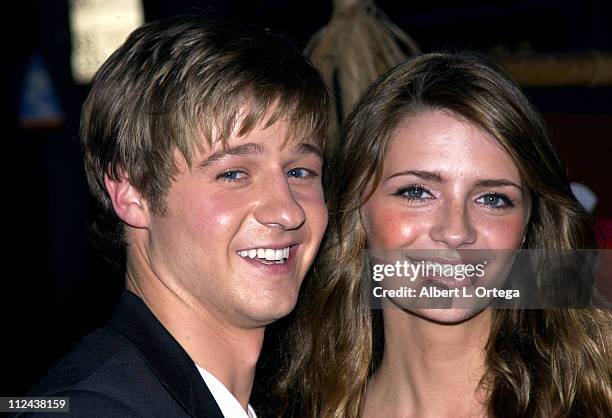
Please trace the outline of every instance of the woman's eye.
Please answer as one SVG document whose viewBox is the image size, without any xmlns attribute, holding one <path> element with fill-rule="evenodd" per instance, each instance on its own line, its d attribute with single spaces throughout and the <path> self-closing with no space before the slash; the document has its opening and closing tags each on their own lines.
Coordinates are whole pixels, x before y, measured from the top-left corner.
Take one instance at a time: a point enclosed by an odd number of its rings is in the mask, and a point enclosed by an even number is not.
<svg viewBox="0 0 612 418">
<path fill-rule="evenodd" d="M 246 173 L 242 171 L 236 170 L 230 170 L 222 173 L 216 178 L 220 179 L 230 181 L 238 180 L 243 178 L 246 177 Z"/>
<path fill-rule="evenodd" d="M 433 199 L 434 197 L 429 190 L 422 186 L 418 186 L 414 185 L 415 186 L 411 186 L 399 189 L 395 194 L 402 197 L 409 199 L 407 200 L 412 200 L 423 201 L 429 199 Z"/>
<path fill-rule="evenodd" d="M 315 177 L 316 173 L 308 169 L 304 168 L 293 168 L 288 171 L 287 174 L 288 177 L 301 178 L 308 178 Z"/>
<path fill-rule="evenodd" d="M 501 194 L 495 193 L 491 193 L 482 196 L 477 199 L 477 202 L 481 203 L 490 208 L 501 209 L 515 206 L 513 203 L 507 196 Z"/>
</svg>

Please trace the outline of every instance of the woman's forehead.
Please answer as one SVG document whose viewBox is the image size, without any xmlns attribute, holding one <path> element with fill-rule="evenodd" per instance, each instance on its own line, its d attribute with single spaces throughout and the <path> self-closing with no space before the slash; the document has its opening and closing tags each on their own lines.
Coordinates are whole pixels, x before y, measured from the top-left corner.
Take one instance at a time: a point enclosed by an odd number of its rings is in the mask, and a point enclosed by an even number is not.
<svg viewBox="0 0 612 418">
<path fill-rule="evenodd" d="M 402 167 L 427 171 L 442 171 L 448 175 L 473 174 L 494 174 L 507 176 L 516 180 L 520 179 L 519 169 L 512 158 L 506 151 L 496 138 L 475 124 L 446 111 L 428 111 L 412 116 L 401 121 L 393 132 L 384 159 L 385 171 L 398 169 Z"/>
</svg>

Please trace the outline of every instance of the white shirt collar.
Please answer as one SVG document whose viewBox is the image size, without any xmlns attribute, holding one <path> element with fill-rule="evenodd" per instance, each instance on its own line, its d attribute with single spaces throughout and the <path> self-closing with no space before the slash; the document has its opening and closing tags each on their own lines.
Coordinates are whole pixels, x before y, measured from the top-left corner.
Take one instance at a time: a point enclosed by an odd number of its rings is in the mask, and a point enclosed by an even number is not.
<svg viewBox="0 0 612 418">
<path fill-rule="evenodd" d="M 216 377 L 206 370 L 196 364 L 198 370 L 205 382 L 213 397 L 217 403 L 222 413 L 225 418 L 257 418 L 255 412 L 249 403 L 246 412 L 242 407 L 238 401 L 228 389 Z"/>
</svg>

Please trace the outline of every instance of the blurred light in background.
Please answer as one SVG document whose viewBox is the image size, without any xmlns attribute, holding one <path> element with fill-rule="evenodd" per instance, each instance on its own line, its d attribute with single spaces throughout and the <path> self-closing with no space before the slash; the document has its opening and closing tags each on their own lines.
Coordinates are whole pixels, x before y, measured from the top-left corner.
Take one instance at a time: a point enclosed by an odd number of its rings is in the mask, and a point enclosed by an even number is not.
<svg viewBox="0 0 612 418">
<path fill-rule="evenodd" d="M 144 16 L 142 0 L 69 0 L 69 15 L 72 40 L 72 50 L 71 63 L 73 78 L 78 83 L 85 84 L 90 82 L 93 76 L 102 63 L 124 42 L 129 33 L 144 23 Z"/>
<path fill-rule="evenodd" d="M 21 127 L 26 129 L 47 128 L 53 128 L 61 126 L 64 122 L 64 116 L 60 102 L 50 76 L 44 59 L 40 51 L 36 50 L 32 55 L 26 68 L 26 72 L 21 91 L 19 110 L 19 122 Z"/>
</svg>

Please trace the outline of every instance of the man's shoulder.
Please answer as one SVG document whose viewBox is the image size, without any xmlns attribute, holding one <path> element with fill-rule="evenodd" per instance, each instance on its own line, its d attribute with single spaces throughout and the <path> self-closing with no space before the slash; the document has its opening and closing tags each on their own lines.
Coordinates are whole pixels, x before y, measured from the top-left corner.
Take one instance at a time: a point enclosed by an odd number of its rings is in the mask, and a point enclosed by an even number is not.
<svg viewBox="0 0 612 418">
<path fill-rule="evenodd" d="M 197 370 L 193 361 L 173 337 L 163 326 L 142 300 L 126 290 L 121 296 L 110 319 L 105 326 L 84 337 L 71 352 L 61 359 L 33 389 L 27 396 L 69 397 L 70 416 L 90 417 L 99 416 L 120 416 L 175 417 L 192 416 L 223 417 L 214 398 Z"/>
<path fill-rule="evenodd" d="M 47 374 L 39 383 L 33 391 L 62 390 L 66 388 L 77 388 L 85 390 L 107 386 L 127 385 L 136 378 L 135 371 L 140 371 L 139 375 L 147 372 L 146 363 L 140 357 L 135 349 L 126 341 L 111 331 L 105 328 L 100 328 L 82 338 L 72 350 L 51 368 Z"/>
<path fill-rule="evenodd" d="M 59 361 L 31 391 L 27 396 L 66 397 L 70 398 L 70 410 L 79 412 L 73 416 L 96 416 L 96 410 L 106 416 L 142 416 L 151 413 L 157 414 L 161 412 L 158 408 L 166 410 L 175 404 L 178 413 L 180 409 L 141 354 L 126 339 L 109 329 L 101 328 L 84 337 L 71 352 Z"/>
</svg>

